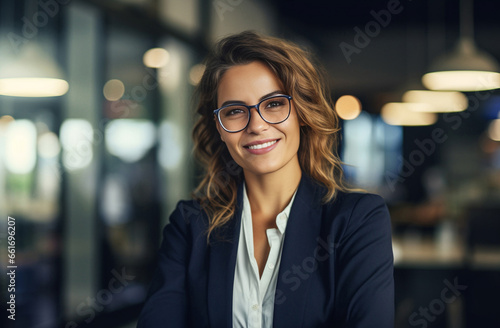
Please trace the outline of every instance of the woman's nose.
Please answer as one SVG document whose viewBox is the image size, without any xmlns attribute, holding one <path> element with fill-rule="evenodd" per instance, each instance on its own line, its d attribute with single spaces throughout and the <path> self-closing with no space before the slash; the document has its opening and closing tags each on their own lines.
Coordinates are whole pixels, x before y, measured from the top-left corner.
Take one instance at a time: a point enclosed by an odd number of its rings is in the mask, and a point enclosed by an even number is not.
<svg viewBox="0 0 500 328">
<path fill-rule="evenodd" d="M 258 109 L 254 107 L 250 110 L 251 116 L 250 114 L 250 119 L 246 130 L 250 133 L 258 133 L 262 131 L 267 129 L 269 127 L 269 123 L 268 123 L 262 119 L 262 118 L 257 110 Z"/>
</svg>

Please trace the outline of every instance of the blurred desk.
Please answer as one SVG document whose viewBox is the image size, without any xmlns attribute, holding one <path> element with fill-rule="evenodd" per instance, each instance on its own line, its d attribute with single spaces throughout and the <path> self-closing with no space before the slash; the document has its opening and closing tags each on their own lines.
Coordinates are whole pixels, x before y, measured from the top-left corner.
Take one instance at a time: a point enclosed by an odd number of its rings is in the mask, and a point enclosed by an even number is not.
<svg viewBox="0 0 500 328">
<path fill-rule="evenodd" d="M 471 255 L 470 263 L 471 269 L 480 270 L 500 270 L 500 247 L 477 247 L 475 251 Z"/>
<path fill-rule="evenodd" d="M 468 255 L 464 243 L 460 242 L 440 243 L 432 239 L 407 239 L 399 237 L 393 237 L 394 264 L 396 268 L 425 268 L 448 269 L 459 269 L 469 264 L 471 269 L 490 270 L 500 270 L 500 247 L 478 247 Z"/>
<path fill-rule="evenodd" d="M 439 243 L 432 239 L 409 239 L 394 237 L 393 242 L 394 263 L 396 267 L 438 268 L 448 268 L 453 269 L 462 267 L 465 261 L 465 250 L 463 244 L 456 242 L 444 245 Z"/>
</svg>

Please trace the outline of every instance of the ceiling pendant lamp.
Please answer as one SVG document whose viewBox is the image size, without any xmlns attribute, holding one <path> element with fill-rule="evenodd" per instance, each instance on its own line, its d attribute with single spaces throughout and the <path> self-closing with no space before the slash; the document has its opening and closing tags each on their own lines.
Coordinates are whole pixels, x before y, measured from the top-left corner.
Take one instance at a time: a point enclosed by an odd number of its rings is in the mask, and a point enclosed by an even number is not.
<svg viewBox="0 0 500 328">
<path fill-rule="evenodd" d="M 0 95 L 23 97 L 50 97 L 63 95 L 68 91 L 69 85 L 63 78 L 61 70 L 52 58 L 45 54 L 43 50 L 32 41 L 24 45 L 17 57 L 3 63 L 0 68 Z"/>
<path fill-rule="evenodd" d="M 460 0 L 460 38 L 456 47 L 453 52 L 437 58 L 435 62 L 431 65 L 429 72 L 422 77 L 422 82 L 426 88 L 431 90 L 448 91 L 474 91 L 495 89 L 500 87 L 500 81 L 499 64 L 492 56 L 476 48 L 473 35 L 473 5 L 472 0 Z"/>
<path fill-rule="evenodd" d="M 64 80 L 62 70 L 54 59 L 43 50 L 36 40 L 28 40 L 21 45 L 5 43 L 0 45 L 7 52 L 2 52 L 0 64 L 0 95 L 22 97 L 51 97 L 64 95 L 68 91 L 69 87 L 68 83 Z M 27 0 L 23 1 L 25 8 L 25 17 L 35 17 L 38 11 L 39 3 L 37 0 Z M 6 1 L 1 8 L 6 18 L 10 13 L 14 18 L 14 2 Z M 11 24 L 6 24 L 8 29 L 13 30 L 14 26 L 11 21 Z"/>
<path fill-rule="evenodd" d="M 458 112 L 466 110 L 468 106 L 468 99 L 463 93 L 456 91 L 441 91 L 419 90 L 409 90 L 403 94 L 402 99 L 404 103 L 414 103 L 427 104 L 430 106 L 421 106 L 420 108 L 416 107 L 415 110 L 419 111 L 424 111 L 437 113 Z"/>
</svg>

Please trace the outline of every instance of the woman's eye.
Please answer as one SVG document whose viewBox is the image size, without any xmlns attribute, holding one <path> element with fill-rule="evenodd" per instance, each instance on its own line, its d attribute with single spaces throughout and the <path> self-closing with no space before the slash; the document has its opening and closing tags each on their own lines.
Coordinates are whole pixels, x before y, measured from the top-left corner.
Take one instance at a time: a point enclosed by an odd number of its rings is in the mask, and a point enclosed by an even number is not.
<svg viewBox="0 0 500 328">
<path fill-rule="evenodd" d="M 245 112 L 246 111 L 242 108 L 236 107 L 238 108 L 229 108 L 224 111 L 226 117 L 227 116 L 231 116 L 235 115 L 244 114 Z"/>
<path fill-rule="evenodd" d="M 267 108 L 271 108 L 281 106 L 284 104 L 280 101 L 272 101 L 268 103 L 266 107 Z"/>
</svg>

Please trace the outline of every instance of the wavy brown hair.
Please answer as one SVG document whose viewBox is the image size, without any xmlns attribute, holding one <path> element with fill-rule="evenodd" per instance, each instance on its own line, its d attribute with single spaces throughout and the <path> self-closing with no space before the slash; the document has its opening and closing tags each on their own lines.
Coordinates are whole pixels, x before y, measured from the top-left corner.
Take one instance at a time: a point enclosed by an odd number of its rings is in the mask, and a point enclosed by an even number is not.
<svg viewBox="0 0 500 328">
<path fill-rule="evenodd" d="M 299 119 L 301 135 L 298 156 L 301 169 L 316 181 L 326 187 L 327 191 L 323 198 L 324 202 L 332 200 L 338 190 L 347 191 L 343 181 L 343 172 L 337 152 L 339 133 L 339 119 L 333 109 L 325 84 L 325 75 L 312 64 L 311 54 L 292 43 L 275 37 L 263 36 L 250 31 L 229 36 L 219 41 L 205 61 L 205 70 L 196 91 L 199 101 L 197 108 L 198 119 L 193 129 L 194 153 L 207 171 L 193 194 L 207 213 L 209 218 L 208 237 L 228 222 L 234 214 L 236 207 L 237 184 L 243 179 L 242 170 L 231 157 L 227 148 L 220 138 L 214 118 L 213 110 L 217 108 L 217 90 L 223 74 L 231 67 L 261 61 L 271 68 L 283 85 L 285 93 L 293 97 L 294 105 Z"/>
</svg>

